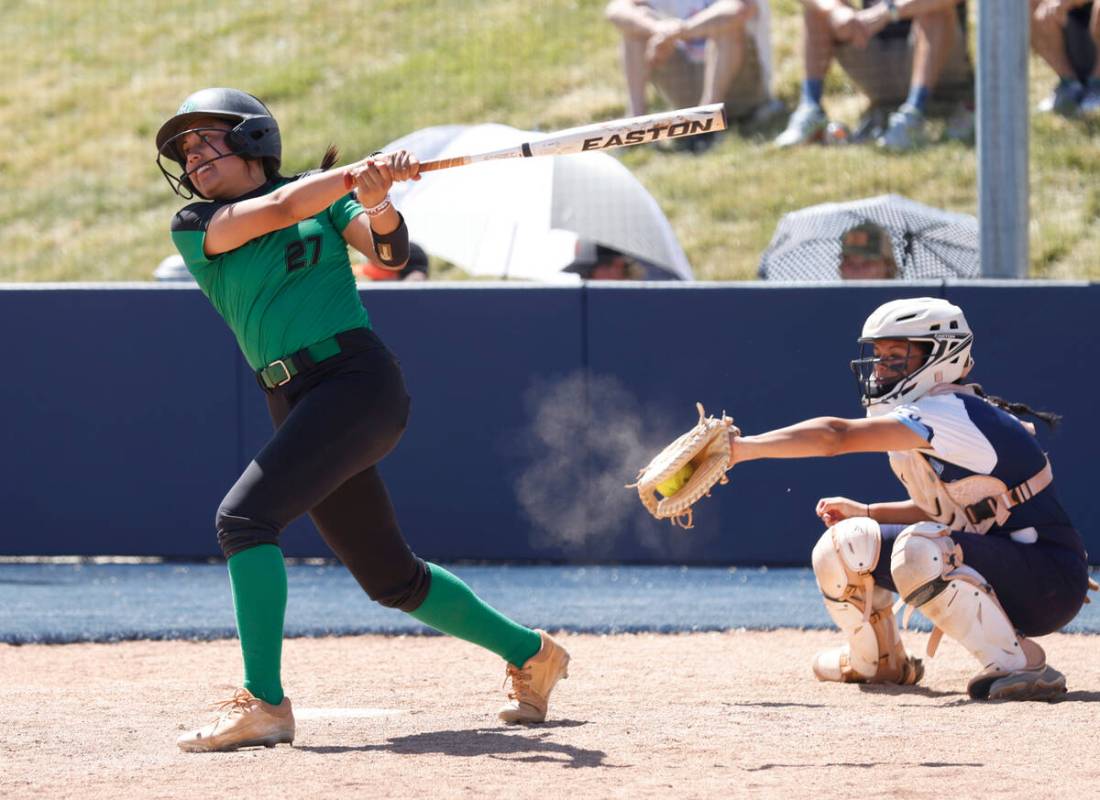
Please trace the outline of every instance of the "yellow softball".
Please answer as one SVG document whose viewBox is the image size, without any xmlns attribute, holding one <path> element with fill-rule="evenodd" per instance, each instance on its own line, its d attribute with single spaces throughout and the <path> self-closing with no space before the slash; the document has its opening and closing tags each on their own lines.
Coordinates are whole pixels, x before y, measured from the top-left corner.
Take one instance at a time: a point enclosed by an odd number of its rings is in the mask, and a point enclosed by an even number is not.
<svg viewBox="0 0 1100 800">
<path fill-rule="evenodd" d="M 689 463 L 685 465 L 672 476 L 665 481 L 657 485 L 656 489 L 662 496 L 667 497 L 674 495 L 677 492 L 685 485 L 692 475 L 694 471 L 694 466 Z"/>
</svg>

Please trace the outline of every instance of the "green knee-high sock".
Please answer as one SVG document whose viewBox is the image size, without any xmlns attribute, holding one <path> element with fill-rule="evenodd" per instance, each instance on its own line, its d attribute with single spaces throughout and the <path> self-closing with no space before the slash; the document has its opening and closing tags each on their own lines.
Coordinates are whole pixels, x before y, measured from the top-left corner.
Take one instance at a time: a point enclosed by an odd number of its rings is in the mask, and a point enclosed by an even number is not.
<svg viewBox="0 0 1100 800">
<path fill-rule="evenodd" d="M 541 639 L 538 633 L 514 622 L 482 601 L 463 581 L 438 565 L 429 562 L 431 581 L 429 592 L 420 606 L 409 614 L 423 623 L 442 632 L 481 646 L 497 654 L 515 666 L 521 666 L 541 648 Z"/>
<path fill-rule="evenodd" d="M 284 618 L 287 599 L 287 576 L 283 555 L 277 545 L 260 545 L 237 553 L 227 559 L 238 631 L 242 650 L 244 669 L 244 687 L 255 696 L 269 703 L 277 705 L 282 702 L 284 696 L 280 676 Z"/>
</svg>

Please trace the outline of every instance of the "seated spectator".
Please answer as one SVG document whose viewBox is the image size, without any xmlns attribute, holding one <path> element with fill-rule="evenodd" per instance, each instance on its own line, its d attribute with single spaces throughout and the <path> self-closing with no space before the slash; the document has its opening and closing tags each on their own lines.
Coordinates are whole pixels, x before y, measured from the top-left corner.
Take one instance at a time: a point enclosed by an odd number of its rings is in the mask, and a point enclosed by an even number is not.
<svg viewBox="0 0 1100 800">
<path fill-rule="evenodd" d="M 644 278 L 644 269 L 632 258 L 615 249 L 597 243 L 582 240 L 578 242 L 576 259 L 562 271 L 578 274 L 583 280 L 640 280 Z"/>
<path fill-rule="evenodd" d="M 409 242 L 410 254 L 407 263 L 399 270 L 394 270 L 378 264 L 370 260 L 352 265 L 353 274 L 358 278 L 374 281 L 423 281 L 428 279 L 429 262 L 426 252 L 414 242 Z"/>
<path fill-rule="evenodd" d="M 853 141 L 874 141 L 882 148 L 899 151 L 923 144 L 925 115 L 933 90 L 941 100 L 972 99 L 973 83 L 964 30 L 965 4 L 957 0 L 863 0 L 863 8 L 854 7 L 853 0 L 803 0 L 804 74 L 800 103 L 775 143 L 782 147 L 821 140 L 829 121 L 822 107 L 824 77 L 835 56 L 849 76 L 869 98 L 871 107 L 853 136 Z M 954 138 L 969 138 L 973 131 L 972 105 L 949 125 L 948 135 Z M 886 109 L 898 107 L 887 117 Z"/>
<path fill-rule="evenodd" d="M 1039 104 L 1038 111 L 1069 116 L 1100 110 L 1100 60 L 1097 55 L 1100 44 L 1100 4 L 1087 0 L 1031 0 L 1031 40 L 1033 48 L 1059 76 L 1059 82 L 1051 94 Z"/>
<path fill-rule="evenodd" d="M 855 226 L 844 232 L 841 237 L 841 256 L 839 271 L 841 279 L 858 279 L 862 280 L 885 279 L 895 279 L 898 275 L 898 270 L 889 233 L 876 223 L 866 222 Z"/>
<path fill-rule="evenodd" d="M 646 91 L 651 81 L 674 108 L 725 102 L 727 115 L 733 120 L 753 116 L 759 122 L 782 107 L 770 94 L 770 49 L 766 0 L 611 0 L 606 7 L 606 16 L 622 33 L 622 57 L 628 90 L 630 115 L 641 115 L 647 112 Z M 714 133 L 674 140 L 675 146 L 699 153 L 714 143 Z"/>
</svg>

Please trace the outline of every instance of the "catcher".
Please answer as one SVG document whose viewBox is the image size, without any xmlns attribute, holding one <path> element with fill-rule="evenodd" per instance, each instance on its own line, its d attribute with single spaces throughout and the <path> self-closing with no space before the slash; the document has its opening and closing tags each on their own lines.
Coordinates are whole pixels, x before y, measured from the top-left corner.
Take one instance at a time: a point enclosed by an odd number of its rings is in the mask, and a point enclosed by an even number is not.
<svg viewBox="0 0 1100 800">
<path fill-rule="evenodd" d="M 920 298 L 889 302 L 874 311 L 863 326 L 860 357 L 851 363 L 868 415 L 863 419 L 815 418 L 759 435 L 743 436 L 729 423 L 710 419 L 707 449 L 728 438 L 726 464 L 708 485 L 691 487 L 696 500 L 735 464 L 766 458 L 801 458 L 883 451 L 910 498 L 900 502 L 868 502 L 841 497 L 822 498 L 815 512 L 828 527 L 812 552 L 812 564 L 828 613 L 847 637 L 846 644 L 817 654 L 812 668 L 821 681 L 911 685 L 923 678 L 923 663 L 906 652 L 898 634 L 893 595 L 922 612 L 935 625 L 927 650 L 932 656 L 943 633 L 954 639 L 978 659 L 980 670 L 967 684 L 973 699 L 1056 699 L 1066 692 L 1065 677 L 1047 663 L 1043 649 L 1030 638 L 1057 631 L 1077 614 L 1091 585 L 1083 542 L 1055 493 L 1051 464 L 1036 439 L 1034 424 L 1019 419 L 1026 414 L 1053 426 L 1059 417 L 985 394 L 977 384 L 963 382 L 973 368 L 973 336 L 961 309 L 942 299 Z M 683 436 L 643 471 L 638 491 L 652 495 L 658 480 L 672 491 L 665 509 L 678 508 L 677 480 L 669 484 L 668 464 L 702 468 L 710 462 L 698 456 L 676 457 Z"/>
</svg>

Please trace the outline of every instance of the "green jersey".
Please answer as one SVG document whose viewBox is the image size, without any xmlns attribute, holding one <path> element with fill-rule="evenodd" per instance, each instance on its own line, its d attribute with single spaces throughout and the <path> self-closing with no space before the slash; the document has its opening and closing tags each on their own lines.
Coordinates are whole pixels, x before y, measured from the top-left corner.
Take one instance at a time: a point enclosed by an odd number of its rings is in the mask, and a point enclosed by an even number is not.
<svg viewBox="0 0 1100 800">
<path fill-rule="evenodd" d="M 235 200 L 191 203 L 178 212 L 172 222 L 172 239 L 197 283 L 232 330 L 248 363 L 254 370 L 342 331 L 371 325 L 358 295 L 342 231 L 363 209 L 350 193 L 317 215 L 290 226 L 259 237 L 234 250 L 211 257 L 204 255 L 204 241 L 208 224 L 217 210 L 236 201 L 262 196 L 293 179 L 270 182 Z"/>
</svg>

